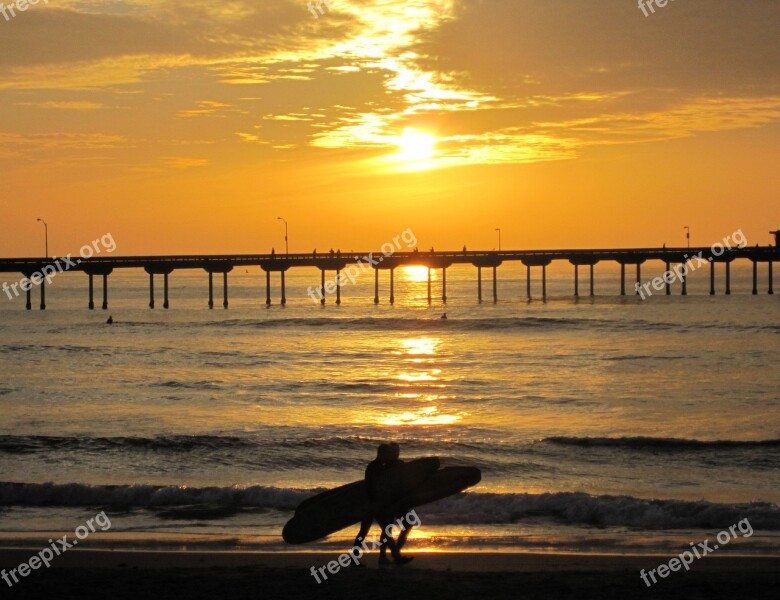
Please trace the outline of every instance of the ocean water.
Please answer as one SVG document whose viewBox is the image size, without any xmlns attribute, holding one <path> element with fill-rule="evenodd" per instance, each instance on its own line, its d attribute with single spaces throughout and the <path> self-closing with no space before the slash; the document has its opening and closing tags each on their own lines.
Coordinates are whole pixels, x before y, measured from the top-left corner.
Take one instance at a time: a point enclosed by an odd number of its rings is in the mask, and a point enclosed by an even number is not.
<svg viewBox="0 0 780 600">
<path fill-rule="evenodd" d="M 208 311 L 205 272 L 173 272 L 170 310 L 148 309 L 148 275 L 139 271 L 117 272 L 109 278 L 109 311 L 87 311 L 86 276 L 63 273 L 47 291 L 47 311 L 24 311 L 23 299 L 0 298 L 0 542 L 43 546 L 52 532 L 69 532 L 102 509 L 111 517 L 112 528 L 88 539 L 89 545 L 300 550 L 281 541 L 281 528 L 301 500 L 322 489 L 360 479 L 379 442 L 399 441 L 403 458 L 438 455 L 445 464 L 479 466 L 483 481 L 469 492 L 418 509 L 422 524 L 413 534 L 408 548 L 434 550 L 675 551 L 748 518 L 754 532 L 718 552 L 780 553 L 780 297 L 767 295 L 764 272 L 759 296 L 751 296 L 748 265 L 733 267 L 732 296 L 708 296 L 709 273 L 693 273 L 686 298 L 675 285 L 672 296 L 620 297 L 617 267 L 597 265 L 596 297 L 572 298 L 572 268 L 554 264 L 548 271 L 548 300 L 541 302 L 539 274 L 534 272 L 533 302 L 525 299 L 525 269 L 517 265 L 499 268 L 498 303 L 494 305 L 489 270 L 483 270 L 485 303 L 477 304 L 476 269 L 457 266 L 448 270 L 448 303 L 442 304 L 440 273 L 434 273 L 433 304 L 428 306 L 424 269 L 397 270 L 394 307 L 387 303 L 387 273 L 382 273 L 380 306 L 374 306 L 371 274 L 344 288 L 342 306 L 313 304 L 305 288 L 319 283 L 318 271 L 302 269 L 287 273 L 287 307 L 279 307 L 279 282 L 274 276 L 273 306 L 265 308 L 265 277 L 257 268 L 230 273 L 230 309 L 221 308 L 221 287 L 214 290 L 218 307 Z M 356 531 L 347 530 L 303 549 L 330 551 L 344 547 Z M 645 281 L 662 272 L 661 263 L 643 267 Z M 157 278 L 157 306 L 162 307 L 161 278 Z"/>
</svg>

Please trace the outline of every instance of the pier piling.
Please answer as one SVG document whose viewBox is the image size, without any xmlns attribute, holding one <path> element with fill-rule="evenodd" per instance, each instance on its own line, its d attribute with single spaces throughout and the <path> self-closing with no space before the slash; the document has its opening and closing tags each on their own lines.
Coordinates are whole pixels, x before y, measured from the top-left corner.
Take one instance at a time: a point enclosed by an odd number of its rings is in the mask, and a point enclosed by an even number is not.
<svg viewBox="0 0 780 600">
<path fill-rule="evenodd" d="M 726 285 L 725 292 L 726 296 L 731 294 L 730 279 L 730 262 L 726 262 Z"/>
<path fill-rule="evenodd" d="M 715 295 L 715 262 L 711 260 L 710 265 L 710 290 L 709 295 Z"/>
<path fill-rule="evenodd" d="M 626 295 L 625 288 L 625 264 L 621 262 L 620 267 L 620 280 L 621 278 L 620 287 L 620 293 L 621 297 Z"/>
<path fill-rule="evenodd" d="M 574 264 L 574 294 L 575 298 L 579 297 L 579 283 L 578 264 Z"/>
<path fill-rule="evenodd" d="M 89 299 L 88 306 L 89 310 L 94 310 L 94 295 L 93 274 L 91 273 L 88 274 L 89 288 Z"/>
<path fill-rule="evenodd" d="M 640 288 L 642 283 L 641 278 L 641 264 L 638 263 L 636 266 L 636 295 L 639 295 Z"/>
<path fill-rule="evenodd" d="M 590 266 L 590 296 L 592 297 L 595 295 L 594 290 L 594 266 L 592 263 Z"/>
<path fill-rule="evenodd" d="M 757 261 L 753 260 L 752 262 L 753 268 L 753 282 L 752 295 L 757 295 L 758 293 L 757 270 Z"/>
</svg>

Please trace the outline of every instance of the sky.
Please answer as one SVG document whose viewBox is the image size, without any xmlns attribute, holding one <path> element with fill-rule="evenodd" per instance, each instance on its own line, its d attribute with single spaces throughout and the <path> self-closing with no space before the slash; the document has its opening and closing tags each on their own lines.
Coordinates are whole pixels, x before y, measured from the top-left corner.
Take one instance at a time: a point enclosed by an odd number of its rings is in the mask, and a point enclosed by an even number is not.
<svg viewBox="0 0 780 600">
<path fill-rule="evenodd" d="M 645 15 L 635 0 L 336 0 L 308 5 L 304 0 L 134 0 L 114 1 L 42 0 L 0 20 L 0 256 L 40 256 L 44 253 L 42 218 L 48 223 L 50 254 L 66 254 L 109 232 L 117 243 L 116 255 L 262 253 L 284 249 L 284 219 L 288 221 L 290 252 L 376 249 L 411 227 L 423 249 L 495 249 L 499 227 L 504 249 L 684 246 L 687 225 L 694 245 L 708 246 L 741 229 L 750 245 L 771 243 L 770 230 L 780 229 L 780 6 L 776 0 L 675 0 Z"/>
</svg>

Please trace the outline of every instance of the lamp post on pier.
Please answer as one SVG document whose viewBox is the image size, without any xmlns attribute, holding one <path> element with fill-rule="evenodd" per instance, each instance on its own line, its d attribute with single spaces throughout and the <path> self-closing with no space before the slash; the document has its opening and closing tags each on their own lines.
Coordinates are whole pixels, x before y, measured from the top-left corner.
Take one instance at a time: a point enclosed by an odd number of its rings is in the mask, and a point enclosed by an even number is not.
<svg viewBox="0 0 780 600">
<path fill-rule="evenodd" d="M 285 228 L 285 244 L 286 254 L 289 254 L 288 235 L 288 224 L 287 220 L 281 217 L 277 217 L 278 220 L 282 220 L 284 222 Z"/>
<path fill-rule="evenodd" d="M 48 260 L 49 257 L 48 246 L 48 226 L 46 222 L 41 218 L 37 218 L 37 221 L 40 222 L 44 225 L 45 231 L 45 256 Z"/>
</svg>

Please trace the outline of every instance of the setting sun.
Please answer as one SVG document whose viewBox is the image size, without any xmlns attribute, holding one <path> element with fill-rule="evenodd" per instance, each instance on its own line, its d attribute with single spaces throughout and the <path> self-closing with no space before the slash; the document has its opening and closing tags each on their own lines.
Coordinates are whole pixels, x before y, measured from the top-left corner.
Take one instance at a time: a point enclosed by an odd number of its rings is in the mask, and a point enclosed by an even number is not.
<svg viewBox="0 0 780 600">
<path fill-rule="evenodd" d="M 426 282 L 428 275 L 428 268 L 420 265 L 402 266 L 402 271 L 404 279 L 409 282 Z"/>
<path fill-rule="evenodd" d="M 436 142 L 436 138 L 431 135 L 412 128 L 406 128 L 397 142 L 401 149 L 399 156 L 402 160 L 409 161 L 425 161 L 433 158 Z"/>
</svg>

